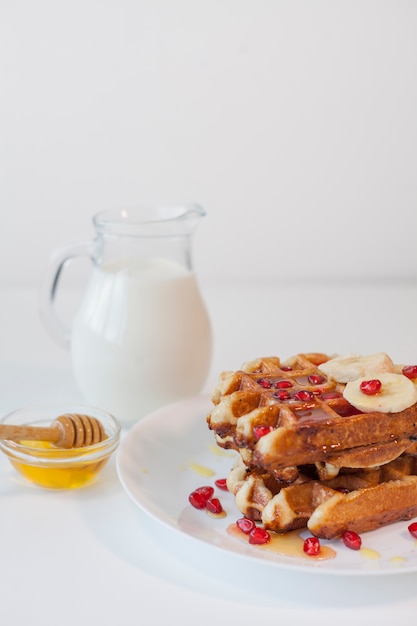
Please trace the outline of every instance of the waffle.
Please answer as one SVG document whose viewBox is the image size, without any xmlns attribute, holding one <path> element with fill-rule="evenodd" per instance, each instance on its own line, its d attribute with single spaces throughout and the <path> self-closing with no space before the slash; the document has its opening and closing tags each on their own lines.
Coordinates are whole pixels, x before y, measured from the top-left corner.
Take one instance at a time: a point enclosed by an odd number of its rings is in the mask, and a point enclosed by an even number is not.
<svg viewBox="0 0 417 626">
<path fill-rule="evenodd" d="M 265 528 L 280 532 L 306 527 L 316 536 L 327 539 L 338 537 L 347 529 L 363 532 L 397 521 L 417 516 L 417 404 L 396 412 L 361 412 L 346 400 L 343 394 L 346 382 L 337 382 L 325 373 L 331 357 L 321 353 L 297 354 L 283 363 L 277 356 L 246 362 L 239 371 L 222 373 L 212 396 L 213 406 L 206 420 L 220 447 L 236 450 L 239 454 L 227 480 L 228 488 L 235 496 L 237 506 L 244 515 L 262 523 Z"/>
<path fill-rule="evenodd" d="M 293 483 L 285 485 L 269 474 L 259 470 L 249 470 L 239 456 L 227 479 L 228 488 L 235 496 L 237 507 L 245 517 L 261 522 L 266 529 L 281 533 L 305 527 L 318 538 L 331 539 L 339 537 L 347 530 L 363 533 L 400 520 L 409 520 L 417 515 L 417 460 L 415 456 L 406 454 L 379 468 L 365 469 L 340 473 L 335 478 L 323 481 L 306 474 L 300 474 Z"/>
<path fill-rule="evenodd" d="M 370 467 L 391 461 L 407 450 L 417 438 L 417 409 L 416 405 L 397 413 L 361 412 L 354 408 L 343 396 L 344 384 L 335 382 L 325 376 L 318 366 L 330 359 L 326 354 L 299 354 L 283 363 L 275 356 L 246 363 L 240 371 L 223 373 L 212 397 L 214 406 L 207 418 L 208 426 L 214 433 L 219 446 L 235 449 L 243 454 L 249 466 L 259 466 L 276 475 L 288 473 L 288 469 L 308 464 L 320 463 L 335 467 Z M 257 434 L 261 428 L 269 428 L 270 432 L 260 438 Z"/>
</svg>

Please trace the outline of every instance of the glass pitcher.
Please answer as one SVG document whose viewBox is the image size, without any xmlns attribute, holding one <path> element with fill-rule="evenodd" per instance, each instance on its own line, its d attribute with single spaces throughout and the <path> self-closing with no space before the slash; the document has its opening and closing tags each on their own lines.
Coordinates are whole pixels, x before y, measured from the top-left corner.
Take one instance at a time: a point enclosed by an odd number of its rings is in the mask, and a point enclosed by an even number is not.
<svg viewBox="0 0 417 626">
<path fill-rule="evenodd" d="M 208 375 L 212 352 L 212 335 L 210 322 L 192 265 L 191 254 L 191 239 L 196 226 L 205 213 L 198 205 L 181 207 L 151 208 L 105 211 L 92 218 L 96 234 L 94 241 L 58 251 L 51 260 L 43 287 L 41 312 L 48 331 L 70 348 L 73 371 L 78 387 L 88 403 L 111 412 L 125 425 L 130 424 L 154 409 L 200 392 Z M 59 319 L 55 304 L 60 276 L 66 263 L 81 255 L 90 257 L 93 265 L 90 278 L 70 328 Z"/>
</svg>

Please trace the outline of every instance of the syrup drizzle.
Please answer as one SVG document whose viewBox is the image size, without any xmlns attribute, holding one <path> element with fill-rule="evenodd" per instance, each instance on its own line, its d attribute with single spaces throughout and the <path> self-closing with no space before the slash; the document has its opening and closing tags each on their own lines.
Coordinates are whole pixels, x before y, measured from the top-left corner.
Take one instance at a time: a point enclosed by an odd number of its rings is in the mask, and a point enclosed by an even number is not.
<svg viewBox="0 0 417 626">
<path fill-rule="evenodd" d="M 194 462 L 189 462 L 188 465 L 190 469 L 191 469 L 199 475 L 205 477 L 211 477 L 215 475 L 217 473 L 212 469 L 210 468 Z"/>
<path fill-rule="evenodd" d="M 303 549 L 304 540 L 300 537 L 304 529 L 287 532 L 282 534 L 270 532 L 271 540 L 269 543 L 256 545 L 252 546 L 256 549 L 264 550 L 276 553 L 282 555 L 301 558 L 309 560 L 320 561 L 335 558 L 337 552 L 328 546 L 322 545 L 319 554 L 315 556 L 310 556 L 305 553 Z M 249 538 L 236 527 L 236 524 L 232 524 L 227 527 L 227 533 L 233 537 L 245 542 L 249 544 Z"/>
<path fill-rule="evenodd" d="M 390 563 L 395 566 L 398 565 L 400 565 L 406 562 L 406 560 L 404 557 L 400 556 L 394 556 L 390 558 Z"/>
<path fill-rule="evenodd" d="M 380 559 L 381 555 L 377 551 L 370 548 L 361 548 L 359 552 L 362 557 L 368 560 L 376 560 Z"/>
<path fill-rule="evenodd" d="M 216 519 L 220 519 L 226 517 L 227 513 L 224 510 L 219 513 L 214 513 L 206 509 L 206 514 L 210 517 Z"/>
</svg>

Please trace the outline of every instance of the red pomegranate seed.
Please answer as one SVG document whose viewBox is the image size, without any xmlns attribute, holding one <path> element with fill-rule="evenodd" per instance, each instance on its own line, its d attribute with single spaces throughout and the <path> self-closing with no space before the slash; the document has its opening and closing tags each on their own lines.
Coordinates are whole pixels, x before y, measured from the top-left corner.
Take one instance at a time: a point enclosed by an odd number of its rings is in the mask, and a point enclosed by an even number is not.
<svg viewBox="0 0 417 626">
<path fill-rule="evenodd" d="M 226 478 L 223 478 L 215 480 L 215 484 L 219 489 L 226 490 L 228 489 L 227 484 L 227 480 Z"/>
<path fill-rule="evenodd" d="M 221 503 L 219 499 L 217 498 L 212 498 L 207 501 L 206 505 L 206 509 L 211 513 L 215 514 L 219 514 L 223 512 L 223 508 Z"/>
<path fill-rule="evenodd" d="M 417 522 L 413 522 L 408 526 L 408 530 L 413 537 L 416 538 L 417 538 Z"/>
<path fill-rule="evenodd" d="M 304 402 L 313 400 L 314 399 L 314 395 L 311 391 L 305 390 L 300 390 L 294 394 L 293 398 Z"/>
<path fill-rule="evenodd" d="M 269 542 L 271 537 L 267 530 L 263 528 L 259 527 L 255 527 L 250 531 L 249 536 L 249 544 L 264 544 Z"/>
<path fill-rule="evenodd" d="M 306 538 L 303 545 L 303 549 L 306 554 L 310 556 L 316 556 L 320 553 L 320 549 L 321 547 L 319 538 L 315 537 L 310 537 Z"/>
<path fill-rule="evenodd" d="M 363 381 L 360 385 L 360 391 L 365 394 L 368 395 L 375 395 L 380 391 L 382 384 L 380 380 L 378 379 L 370 379 L 372 380 L 367 380 Z"/>
<path fill-rule="evenodd" d="M 189 496 L 189 499 L 188 497 L 190 503 L 194 508 L 201 509 L 205 508 L 207 500 L 200 493 L 196 492 L 192 492 Z"/>
<path fill-rule="evenodd" d="M 314 375 L 316 374 L 308 376 L 308 378 L 309 382 L 314 385 L 319 385 L 324 383 L 326 379 L 325 378 L 324 376 L 320 375 Z"/>
<path fill-rule="evenodd" d="M 409 366 L 405 366 L 402 370 L 403 375 L 412 380 L 417 378 L 417 365 L 411 365 Z"/>
<path fill-rule="evenodd" d="M 245 534 L 249 534 L 256 526 L 255 522 L 249 518 L 243 517 L 244 518 L 239 518 L 236 522 L 237 527 Z"/>
<path fill-rule="evenodd" d="M 344 541 L 345 546 L 353 550 L 359 550 L 361 546 L 362 542 L 361 537 L 354 531 L 350 531 L 348 530 L 343 533 L 342 537 L 343 543 Z"/>
<path fill-rule="evenodd" d="M 293 386 L 293 384 L 291 381 L 287 380 L 281 380 L 276 382 L 275 387 L 278 389 L 282 389 L 289 388 Z"/>
<path fill-rule="evenodd" d="M 281 369 L 283 371 L 293 371 L 293 368 L 289 366 L 282 366 Z"/>
<path fill-rule="evenodd" d="M 189 501 L 192 506 L 198 509 L 202 509 L 206 507 L 206 503 L 212 496 L 214 492 L 214 488 L 210 486 L 203 486 L 196 489 L 190 493 L 189 497 Z"/>
<path fill-rule="evenodd" d="M 253 428 L 254 434 L 257 440 L 271 432 L 272 428 L 271 426 L 256 426 Z"/>
<path fill-rule="evenodd" d="M 207 500 L 211 498 L 214 492 L 214 488 L 211 486 L 204 485 L 206 486 L 201 486 L 195 489 L 194 491 L 200 494 Z"/>
<path fill-rule="evenodd" d="M 280 390 L 282 391 L 276 392 L 274 393 L 274 397 L 281 401 L 289 400 L 291 396 L 290 396 L 289 392 L 285 390 Z"/>
<path fill-rule="evenodd" d="M 259 384 L 263 387 L 267 389 L 272 387 L 272 382 L 264 378 L 262 378 L 257 380 L 258 384 Z"/>
</svg>

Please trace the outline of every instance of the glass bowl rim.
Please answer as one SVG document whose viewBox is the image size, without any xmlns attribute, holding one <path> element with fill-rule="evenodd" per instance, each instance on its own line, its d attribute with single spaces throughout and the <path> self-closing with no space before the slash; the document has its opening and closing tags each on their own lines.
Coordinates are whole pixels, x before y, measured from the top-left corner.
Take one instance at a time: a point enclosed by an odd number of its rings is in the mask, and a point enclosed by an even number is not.
<svg viewBox="0 0 417 626">
<path fill-rule="evenodd" d="M 98 419 L 103 415 L 107 424 L 103 424 L 106 431 L 106 425 L 111 424 L 111 433 L 106 432 L 107 438 L 98 443 L 76 448 L 61 448 L 57 447 L 47 448 L 25 445 L 9 439 L 0 439 L 0 449 L 7 455 L 14 454 L 18 455 L 20 461 L 28 461 L 42 463 L 52 463 L 91 462 L 109 455 L 117 448 L 121 434 L 121 425 L 118 419 L 111 413 L 103 409 L 80 403 L 50 403 L 46 404 L 38 403 L 20 407 L 8 413 L 0 418 L 0 424 L 13 423 L 8 421 L 19 414 L 40 411 L 49 412 L 53 410 L 57 417 L 66 413 L 77 412 L 82 412 Z M 35 417 L 31 420 L 30 418 L 26 421 L 20 421 L 18 425 L 44 425 L 51 422 L 54 418 L 39 419 Z"/>
</svg>

